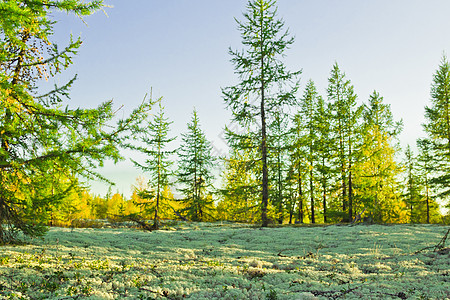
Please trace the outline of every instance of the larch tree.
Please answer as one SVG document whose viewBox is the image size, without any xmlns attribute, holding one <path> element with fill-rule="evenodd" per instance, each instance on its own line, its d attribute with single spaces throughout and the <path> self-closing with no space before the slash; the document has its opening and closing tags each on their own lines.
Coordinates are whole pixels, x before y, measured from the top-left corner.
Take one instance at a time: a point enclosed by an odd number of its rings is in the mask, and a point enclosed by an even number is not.
<svg viewBox="0 0 450 300">
<path fill-rule="evenodd" d="M 434 75 L 431 90 L 431 105 L 424 108 L 426 121 L 424 128 L 431 143 L 433 154 L 433 158 L 435 161 L 433 173 L 436 175 L 430 180 L 431 184 L 437 188 L 439 197 L 446 198 L 450 193 L 450 141 L 450 64 L 444 55 L 440 64 Z"/>
<path fill-rule="evenodd" d="M 225 169 L 222 176 L 223 183 L 223 187 L 221 191 L 222 199 L 219 203 L 217 208 L 221 219 L 233 221 L 248 222 L 252 223 L 260 219 L 257 194 L 258 195 L 259 189 L 258 180 L 256 179 L 254 167 L 255 161 L 253 157 L 255 154 L 255 149 L 239 150 L 232 149 L 229 157 L 225 159 Z"/>
<path fill-rule="evenodd" d="M 330 105 L 326 103 L 323 97 L 318 97 L 315 112 L 316 135 L 317 145 L 316 143 L 317 173 L 320 181 L 324 223 L 327 223 L 327 208 L 328 204 L 327 198 L 330 193 L 331 188 L 330 185 L 333 174 L 332 166 L 333 154 L 333 149 L 332 145 L 334 144 L 333 136 L 331 134 L 331 110 Z"/>
<path fill-rule="evenodd" d="M 159 212 L 161 208 L 168 210 L 167 204 L 169 199 L 167 200 L 163 191 L 169 187 L 172 170 L 169 168 L 174 164 L 168 157 L 176 151 L 167 150 L 168 144 L 176 139 L 173 137 L 169 137 L 170 125 L 173 123 L 165 116 L 164 109 L 162 105 L 162 99 L 159 99 L 159 110 L 154 116 L 152 120 L 147 120 L 144 126 L 146 130 L 142 132 L 139 138 L 143 145 L 133 147 L 148 157 L 144 165 L 132 159 L 134 165 L 150 175 L 150 179 L 148 185 L 151 189 L 144 189 L 139 192 L 139 196 L 148 201 L 143 203 L 148 214 L 153 214 L 153 229 L 158 229 L 160 216 Z"/>
<path fill-rule="evenodd" d="M 391 221 L 394 216 L 399 215 L 402 203 L 398 194 L 399 187 L 397 183 L 397 178 L 401 171 L 400 167 L 395 160 L 395 155 L 399 149 L 397 138 L 402 129 L 402 121 L 395 122 L 389 105 L 384 103 L 383 98 L 376 90 L 370 96 L 367 104 L 364 105 L 363 116 L 363 129 L 361 133 L 362 142 L 360 159 L 358 159 L 357 170 L 358 175 L 356 181 L 359 197 L 358 207 L 361 212 L 365 207 L 367 214 L 370 214 L 375 222 L 384 222 Z"/>
<path fill-rule="evenodd" d="M 418 208 L 421 201 L 421 183 L 418 173 L 417 159 L 414 153 L 409 145 L 408 145 L 405 151 L 405 155 L 403 163 L 403 166 L 405 174 L 405 178 L 403 198 L 409 209 L 410 223 L 419 223 Z"/>
<path fill-rule="evenodd" d="M 272 205 L 275 210 L 275 220 L 280 224 L 282 224 L 284 219 L 285 201 L 285 194 L 286 172 L 287 168 L 286 159 L 289 144 L 288 140 L 289 136 L 288 124 L 290 115 L 280 109 L 279 111 L 273 112 L 273 119 L 269 126 L 271 133 L 268 137 L 268 160 L 269 180 L 271 189 L 269 195 Z"/>
<path fill-rule="evenodd" d="M 74 14 L 80 17 L 90 15 L 103 6 L 102 1 L 54 0 L 13 1 L 0 1 L 0 244 L 16 240 L 18 231 L 31 236 L 44 234 L 46 230 L 45 224 L 49 218 L 49 207 L 60 199 L 61 194 L 66 193 L 79 177 L 105 179 L 93 170 L 107 159 L 117 161 L 122 158 L 119 152 L 120 146 L 124 144 L 131 130 L 138 131 L 139 123 L 145 116 L 151 105 L 145 102 L 127 118 L 118 121 L 116 126 L 111 127 L 115 112 L 110 100 L 93 109 L 71 108 L 67 102 L 70 88 L 76 78 L 61 86 L 57 86 L 52 90 L 40 93 L 40 81 L 50 79 L 71 65 L 73 57 L 81 45 L 81 39 L 71 40 L 67 46 L 60 48 L 51 41 L 55 21 L 51 19 L 51 11 L 61 11 Z M 64 172 L 64 180 L 59 187 L 54 185 L 53 191 L 59 194 L 49 193 L 46 186 L 55 176 L 55 172 Z"/>
<path fill-rule="evenodd" d="M 299 114 L 295 114 L 292 119 L 292 125 L 289 131 L 290 135 L 290 151 L 289 156 L 288 179 L 290 185 L 289 190 L 295 193 L 291 196 L 291 200 L 296 199 L 296 210 L 297 208 L 296 222 L 303 223 L 305 219 L 305 209 L 306 205 L 305 190 L 305 184 L 307 173 L 307 151 L 305 147 L 306 143 L 304 134 L 305 130 L 305 123 L 303 117 Z M 291 205 L 291 209 L 293 209 L 294 205 Z"/>
<path fill-rule="evenodd" d="M 334 138 L 336 139 L 336 151 L 338 159 L 338 166 L 335 166 L 339 169 L 342 200 L 342 215 L 344 221 L 351 221 L 353 217 L 353 186 L 352 182 L 353 176 L 353 165 L 356 154 L 355 148 L 357 147 L 358 139 L 358 124 L 362 109 L 358 107 L 356 102 L 357 96 L 354 91 L 354 88 L 350 81 L 340 69 L 336 62 L 332 68 L 328 82 L 328 86 L 327 90 L 328 96 L 328 100 L 332 108 Z"/>
<path fill-rule="evenodd" d="M 192 115 L 191 121 L 187 124 L 188 128 L 187 132 L 182 135 L 182 141 L 177 153 L 179 157 L 177 176 L 180 186 L 179 190 L 185 198 L 181 199 L 185 206 L 183 210 L 187 218 L 193 221 L 202 221 L 211 219 L 211 209 L 213 205 L 213 200 L 209 192 L 214 178 L 212 171 L 216 160 L 212 154 L 212 145 L 206 138 L 205 133 L 201 130 L 198 115 L 195 109 Z"/>
<path fill-rule="evenodd" d="M 306 163 L 305 167 L 308 174 L 309 185 L 308 183 L 311 215 L 311 223 L 316 223 L 315 192 L 314 188 L 315 184 L 316 158 L 318 142 L 317 139 L 319 135 L 316 114 L 317 104 L 319 96 L 313 80 L 309 80 L 306 86 L 303 96 L 300 100 L 299 112 L 295 119 L 296 120 L 302 119 L 304 123 L 304 131 L 302 139 L 306 149 Z"/>
<path fill-rule="evenodd" d="M 268 225 L 267 209 L 269 198 L 268 158 L 268 135 L 267 128 L 268 120 L 272 117 L 271 112 L 276 111 L 280 107 L 294 103 L 296 99 L 294 95 L 298 88 L 297 77 L 301 72 L 290 72 L 281 60 L 285 52 L 294 41 L 289 35 L 288 31 L 284 29 L 284 21 L 277 18 L 276 1 L 272 0 L 250 0 L 247 5 L 247 12 L 243 13 L 244 18 L 243 22 L 236 20 L 241 34 L 244 50 L 240 51 L 230 50 L 231 60 L 240 81 L 237 85 L 222 89 L 225 104 L 232 112 L 234 122 L 246 128 L 250 126 L 258 140 L 258 146 L 260 150 L 262 199 L 261 200 L 261 218 L 263 227 Z"/>
<path fill-rule="evenodd" d="M 432 174 L 435 168 L 435 162 L 432 151 L 433 147 L 433 143 L 428 139 L 417 139 L 417 146 L 419 150 L 419 154 L 417 158 L 417 167 L 418 165 L 420 179 L 423 187 L 423 196 L 425 204 L 426 222 L 428 225 L 430 222 L 430 208 L 432 200 L 431 189 L 431 178 L 430 174 Z"/>
</svg>

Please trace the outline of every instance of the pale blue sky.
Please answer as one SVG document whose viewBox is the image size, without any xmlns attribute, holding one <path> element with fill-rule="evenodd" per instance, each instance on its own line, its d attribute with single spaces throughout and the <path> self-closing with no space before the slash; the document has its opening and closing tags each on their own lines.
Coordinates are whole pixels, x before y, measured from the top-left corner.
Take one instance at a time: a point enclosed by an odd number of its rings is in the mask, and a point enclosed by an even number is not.
<svg viewBox="0 0 450 300">
<path fill-rule="evenodd" d="M 124 112 L 128 112 L 140 103 L 152 86 L 155 97 L 163 96 L 168 116 L 174 121 L 172 135 L 176 136 L 185 131 L 194 105 L 198 111 L 201 125 L 218 151 L 226 151 L 226 147 L 219 137 L 230 116 L 221 97 L 221 88 L 234 84 L 238 80 L 229 61 L 228 48 L 242 49 L 234 17 L 241 19 L 247 0 L 106 0 L 107 4 L 114 7 L 105 9 L 108 16 L 101 12 L 84 19 L 88 26 L 75 17 L 59 13 L 52 14 L 57 21 L 54 39 L 63 46 L 70 33 L 82 37 L 84 43 L 70 70 L 58 79 L 51 79 L 50 83 L 61 82 L 75 72 L 79 77 L 71 93 L 71 106 L 92 107 L 112 98 L 117 106 L 125 105 Z M 424 106 L 428 105 L 431 80 L 444 52 L 450 53 L 450 0 L 278 0 L 278 12 L 296 39 L 285 60 L 291 70 L 304 69 L 301 78 L 302 88 L 309 78 L 315 81 L 321 94 L 326 96 L 327 77 L 335 60 L 354 85 L 362 104 L 375 88 L 391 106 L 395 119 L 403 119 L 404 129 L 400 138 L 403 145 L 415 143 L 416 138 L 422 136 Z M 127 195 L 140 172 L 127 161 L 114 166 L 109 164 L 102 170 L 103 174 L 117 183 L 114 189 Z M 95 193 L 105 193 L 107 187 L 96 182 L 92 187 Z"/>
</svg>

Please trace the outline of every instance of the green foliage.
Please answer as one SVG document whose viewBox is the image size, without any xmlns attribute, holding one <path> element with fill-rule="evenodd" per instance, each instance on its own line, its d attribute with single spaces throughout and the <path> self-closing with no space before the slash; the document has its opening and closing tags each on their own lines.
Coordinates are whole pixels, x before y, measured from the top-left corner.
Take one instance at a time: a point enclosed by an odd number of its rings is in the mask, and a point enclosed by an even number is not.
<svg viewBox="0 0 450 300">
<path fill-rule="evenodd" d="M 446 198 L 450 193 L 449 185 L 450 181 L 449 167 L 450 165 L 450 64 L 444 55 L 438 68 L 433 77 L 433 81 L 431 89 L 431 106 L 425 107 L 425 114 L 426 122 L 424 125 L 424 129 L 427 134 L 431 144 L 432 155 L 435 161 L 433 164 L 433 171 L 434 175 L 430 183 L 436 188 L 440 198 Z"/>
<path fill-rule="evenodd" d="M 269 181 L 269 195 L 271 202 L 270 204 L 273 206 L 276 212 L 274 218 L 277 223 L 282 224 L 285 217 L 286 193 L 286 180 L 288 165 L 286 162 L 289 148 L 289 129 L 288 131 L 289 114 L 280 109 L 278 111 L 274 112 L 272 121 L 268 127 L 271 133 L 268 137 L 268 169 L 269 173 L 268 177 Z"/>
<path fill-rule="evenodd" d="M 186 133 L 182 134 L 182 143 L 178 151 L 179 158 L 177 176 L 178 182 L 181 186 L 178 190 L 185 196 L 182 200 L 185 206 L 184 212 L 187 218 L 193 221 L 200 221 L 212 219 L 211 210 L 213 206 L 213 201 L 210 192 L 213 179 L 212 168 L 216 159 L 212 155 L 212 145 L 207 139 L 200 127 L 198 115 L 195 109 L 192 115 L 191 121 L 188 125 L 188 129 Z"/>
<path fill-rule="evenodd" d="M 155 102 L 146 100 L 125 119 L 116 120 L 112 102 L 106 102 L 93 109 L 74 108 L 70 106 L 69 90 L 76 78 L 43 93 L 41 82 L 52 78 L 68 68 L 81 45 L 81 40 L 73 37 L 63 49 L 51 41 L 54 22 L 49 14 L 54 11 L 63 11 L 80 17 L 87 16 L 102 8 L 103 1 L 60 0 L 10 1 L 0 2 L 0 243 L 8 243 L 17 239 L 20 232 L 30 236 L 41 236 L 47 231 L 46 225 L 73 226 L 104 226 L 97 219 L 116 221 L 126 214 L 154 219 L 154 227 L 159 227 L 159 220 L 183 214 L 191 220 L 211 220 L 217 217 L 231 221 L 260 222 L 265 226 L 272 222 L 321 222 L 351 221 L 355 213 L 363 212 L 377 222 L 440 222 L 439 204 L 444 204 L 450 191 L 450 66 L 445 55 L 434 75 L 431 91 L 431 105 L 425 110 L 427 137 L 418 141 L 419 154 L 415 157 L 409 148 L 406 153 L 403 191 L 399 183 L 402 169 L 396 161 L 396 154 L 400 151 L 397 139 L 402 127 L 401 122 L 395 122 L 390 107 L 375 90 L 365 105 L 359 106 L 354 88 L 336 62 L 329 75 L 326 100 L 321 97 L 312 80 L 307 83 L 302 97 L 296 99 L 300 72 L 289 72 L 282 60 L 293 41 L 283 21 L 277 17 L 276 0 L 249 0 L 241 21 L 237 20 L 243 50 L 228 50 L 239 82 L 222 90 L 225 105 L 232 111 L 232 124 L 224 130 L 232 153 L 225 161 L 221 199 L 215 212 L 212 194 L 212 170 L 215 160 L 211 154 L 211 146 L 200 127 L 196 110 L 179 149 L 178 182 L 183 199 L 175 203 L 171 191 L 171 152 L 165 148 L 174 139 L 168 137 L 170 124 L 160 103 L 160 111 L 150 120 L 148 112 Z M 90 195 L 83 185 L 84 180 L 107 180 L 94 170 L 108 159 L 120 160 L 123 147 L 138 150 L 147 156 L 146 162 L 134 164 L 150 176 L 150 180 L 135 190 L 131 200 L 110 192 L 104 197 Z M 44 289 L 55 289 L 51 280 Z M 129 137 L 138 140 L 140 144 L 131 142 Z"/>
<path fill-rule="evenodd" d="M 319 107 L 318 102 L 321 97 L 319 96 L 313 81 L 309 80 L 305 88 L 304 94 L 300 101 L 300 106 L 298 111 L 294 118 L 294 122 L 298 132 L 300 129 L 300 134 L 295 143 L 296 147 L 299 149 L 303 148 L 303 153 L 297 158 L 300 165 L 303 161 L 303 166 L 309 183 L 308 186 L 309 199 L 310 201 L 311 223 L 316 223 L 315 212 L 315 198 L 316 168 L 316 162 L 318 165 L 318 151 L 317 147 L 319 146 L 319 123 L 327 120 L 318 120 L 316 109 Z"/>
<path fill-rule="evenodd" d="M 436 187 L 433 183 L 433 179 L 432 174 L 435 169 L 436 160 L 433 156 L 433 143 L 427 139 L 417 139 L 417 145 L 419 152 L 417 159 L 417 172 L 418 182 L 420 185 L 420 197 L 416 203 L 414 203 L 416 207 L 415 221 L 419 223 L 430 223 L 433 217 L 434 222 L 439 222 L 439 216 L 438 205 L 435 200 L 436 198 Z"/>
<path fill-rule="evenodd" d="M 370 95 L 368 103 L 364 106 L 363 117 L 361 154 L 356 165 L 355 194 L 355 198 L 357 211 L 361 212 L 365 208 L 365 214 L 370 215 L 374 222 L 390 222 L 404 220 L 404 204 L 401 200 L 400 194 L 400 187 L 396 182 L 401 170 L 395 160 L 395 155 L 398 148 L 396 143 L 396 139 L 402 128 L 402 122 L 394 122 L 390 107 L 389 105 L 383 103 L 383 98 L 375 91 Z"/>
<path fill-rule="evenodd" d="M 358 154 L 358 147 L 360 143 L 359 125 L 362 108 L 357 106 L 357 96 L 354 91 L 354 87 L 346 77 L 345 73 L 341 71 L 337 63 L 335 63 L 328 79 L 328 86 L 327 91 L 332 113 L 332 138 L 335 144 L 336 159 L 334 163 L 334 168 L 336 172 L 340 174 L 340 183 L 338 184 L 341 197 L 342 205 L 343 220 L 348 221 L 352 219 L 353 215 L 353 186 L 352 182 L 353 176 L 353 164 Z"/>
<path fill-rule="evenodd" d="M 270 124 L 273 117 L 273 113 L 280 110 L 283 106 L 295 104 L 295 94 L 298 88 L 298 83 L 296 79 L 300 72 L 289 72 L 281 60 L 285 52 L 294 41 L 289 35 L 288 31 L 284 29 L 284 21 L 277 18 L 275 0 L 250 0 L 247 5 L 247 10 L 243 15 L 244 21 L 237 21 L 244 49 L 240 51 L 229 50 L 236 73 L 241 81 L 236 85 L 222 89 L 224 101 L 233 114 L 233 122 L 242 128 L 239 132 L 227 130 L 228 143 L 233 148 L 244 149 L 246 146 L 259 149 L 258 159 L 261 163 L 260 177 L 262 189 L 261 212 L 262 226 L 268 226 L 267 210 L 269 202 L 268 149 L 272 146 L 268 144 L 269 136 L 268 129 L 266 124 Z"/>
<path fill-rule="evenodd" d="M 158 212 L 162 206 L 167 209 L 168 204 L 168 200 L 163 192 L 169 185 L 169 178 L 172 172 L 170 168 L 173 162 L 169 160 L 169 155 L 175 152 L 166 150 L 167 144 L 176 139 L 174 138 L 169 138 L 168 135 L 170 129 L 169 126 L 174 122 L 169 122 L 164 113 L 164 108 L 161 103 L 162 99 L 159 99 L 159 112 L 155 115 L 151 121 L 147 121 L 145 125 L 145 130 L 141 133 L 140 140 L 145 146 L 133 147 L 143 153 L 148 157 L 146 161 L 145 165 L 132 160 L 135 165 L 150 175 L 149 185 L 154 189 L 150 190 L 143 190 L 139 191 L 139 196 L 148 201 L 141 204 L 145 206 L 146 213 L 154 215 L 154 221 L 153 228 L 159 228 L 159 217 Z"/>
<path fill-rule="evenodd" d="M 405 176 L 405 180 L 403 198 L 409 210 L 410 223 L 418 223 L 419 210 L 417 210 L 417 206 L 422 200 L 421 191 L 422 187 L 419 175 L 416 173 L 418 172 L 417 159 L 414 154 L 409 145 L 408 145 L 405 151 L 405 158 L 403 164 L 404 169 L 406 173 Z"/>
<path fill-rule="evenodd" d="M 222 176 L 223 184 L 222 195 L 222 199 L 217 206 L 218 216 L 221 220 L 226 220 L 253 223 L 260 220 L 259 210 L 260 202 L 260 197 L 258 197 L 260 186 L 255 174 L 254 169 L 255 160 L 253 158 L 255 155 L 256 150 L 252 149 L 240 150 L 232 150 L 230 157 L 225 160 L 225 170 Z"/>
<path fill-rule="evenodd" d="M 113 129 L 109 126 L 115 115 L 111 101 L 107 102 L 94 109 L 87 109 L 63 107 L 63 103 L 74 80 L 43 94 L 38 93 L 39 81 L 54 76 L 68 67 L 81 44 L 81 40 L 72 41 L 61 51 L 50 40 L 54 22 L 48 17 L 51 10 L 61 10 L 81 16 L 91 14 L 102 6 L 102 1 L 82 2 L 77 0 L 43 1 L 4 1 L 0 3 L 0 163 L 0 224 L 0 243 L 14 240 L 18 232 L 33 236 L 45 233 L 45 226 L 51 205 L 55 206 L 62 199 L 62 195 L 77 183 L 77 177 L 105 179 L 93 170 L 97 166 L 101 166 L 106 158 L 117 162 L 121 157 L 119 150 L 130 130 L 138 131 L 138 124 L 152 104 L 146 101 L 127 118 L 117 122 Z M 48 182 L 52 182 L 52 188 L 48 188 Z"/>
</svg>

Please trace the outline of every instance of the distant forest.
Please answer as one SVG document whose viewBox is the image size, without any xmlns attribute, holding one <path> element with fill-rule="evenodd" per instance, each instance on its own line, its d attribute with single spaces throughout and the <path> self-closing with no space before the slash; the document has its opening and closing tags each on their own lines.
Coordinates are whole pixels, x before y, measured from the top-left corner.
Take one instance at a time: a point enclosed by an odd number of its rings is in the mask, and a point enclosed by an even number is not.
<svg viewBox="0 0 450 300">
<path fill-rule="evenodd" d="M 2 1 L 0 5 L 0 229 L 0 243 L 14 241 L 20 232 L 33 236 L 44 235 L 49 225 L 72 226 L 94 219 L 131 220 L 143 222 L 153 229 L 159 228 L 163 219 L 180 219 L 194 221 L 212 221 L 223 220 L 261 224 L 324 223 L 365 221 L 371 223 L 449 223 L 448 215 L 443 215 L 440 206 L 449 208 L 450 178 L 450 64 L 444 55 L 431 83 L 431 102 L 425 109 L 424 137 L 417 140 L 417 145 L 402 150 L 397 139 L 404 125 L 392 115 L 390 107 L 375 89 L 371 95 L 357 95 L 351 81 L 337 63 L 331 66 L 326 92 L 322 95 L 311 78 L 300 86 L 301 70 L 289 71 L 283 61 L 286 51 L 294 42 L 283 20 L 277 16 L 275 0 L 250 0 L 242 17 L 236 20 L 242 40 L 242 49 L 229 49 L 230 61 L 239 82 L 234 86 L 222 87 L 222 99 L 233 117 L 224 130 L 230 152 L 224 157 L 215 157 L 201 125 L 200 117 L 194 109 L 185 133 L 178 137 L 180 148 L 173 150 L 170 143 L 176 138 L 170 135 L 171 121 L 164 114 L 164 99 L 147 99 L 126 118 L 118 118 L 112 102 L 106 102 L 93 109 L 69 109 L 66 103 L 70 88 L 76 78 L 43 94 L 39 93 L 39 82 L 55 76 L 70 66 L 81 44 L 81 39 L 73 40 L 64 47 L 58 47 L 50 41 L 54 24 L 50 14 L 51 10 L 59 10 L 79 16 L 87 16 L 104 7 L 103 1 L 56 0 Z M 138 178 L 131 199 L 111 191 L 103 196 L 92 195 L 85 184 L 92 180 L 110 181 L 95 170 L 107 160 L 122 161 L 124 148 L 145 154 L 146 161 L 132 161 L 144 174 Z M 223 170 L 218 179 L 213 175 L 220 165 Z"/>
</svg>

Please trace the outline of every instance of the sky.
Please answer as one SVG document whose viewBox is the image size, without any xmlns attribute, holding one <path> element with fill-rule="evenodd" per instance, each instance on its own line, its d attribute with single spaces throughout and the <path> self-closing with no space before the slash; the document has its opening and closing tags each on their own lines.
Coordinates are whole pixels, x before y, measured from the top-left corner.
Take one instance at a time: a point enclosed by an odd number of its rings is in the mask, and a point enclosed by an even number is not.
<svg viewBox="0 0 450 300">
<path fill-rule="evenodd" d="M 92 108 L 105 101 L 112 100 L 117 108 L 123 106 L 117 115 L 124 116 L 141 103 L 145 96 L 152 91 L 153 98 L 163 97 L 166 114 L 173 121 L 171 135 L 179 138 L 168 147 L 176 148 L 181 140 L 180 134 L 186 132 L 194 107 L 198 112 L 201 126 L 213 145 L 215 154 L 226 154 L 227 147 L 222 137 L 224 126 L 229 123 L 231 112 L 227 112 L 220 89 L 235 84 L 239 81 L 233 69 L 227 49 L 243 49 L 235 18 L 241 20 L 248 1 L 241 0 L 107 0 L 105 9 L 83 19 L 60 12 L 53 12 L 52 17 L 56 21 L 53 40 L 62 48 L 69 40 L 70 35 L 82 38 L 83 44 L 71 67 L 61 76 L 50 79 L 50 83 L 63 83 L 77 73 L 78 79 L 71 91 L 70 107 Z M 365 103 L 374 90 L 378 91 L 391 108 L 395 120 L 403 120 L 404 128 L 400 136 L 401 146 L 414 145 L 417 138 L 423 137 L 424 107 L 430 104 L 430 89 L 432 77 L 445 53 L 450 54 L 450 1 L 446 0 L 278 0 L 278 16 L 283 19 L 295 42 L 287 52 L 284 61 L 290 71 L 302 70 L 300 97 L 307 81 L 311 79 L 316 83 L 319 93 L 326 97 L 327 80 L 332 66 L 336 61 L 355 87 L 359 103 Z M 134 167 L 128 158 L 145 160 L 139 154 L 126 152 L 127 159 L 115 165 L 109 162 L 99 171 L 117 184 L 112 189 L 128 196 L 142 172 Z M 91 192 L 104 195 L 109 185 L 92 181 Z"/>
</svg>

